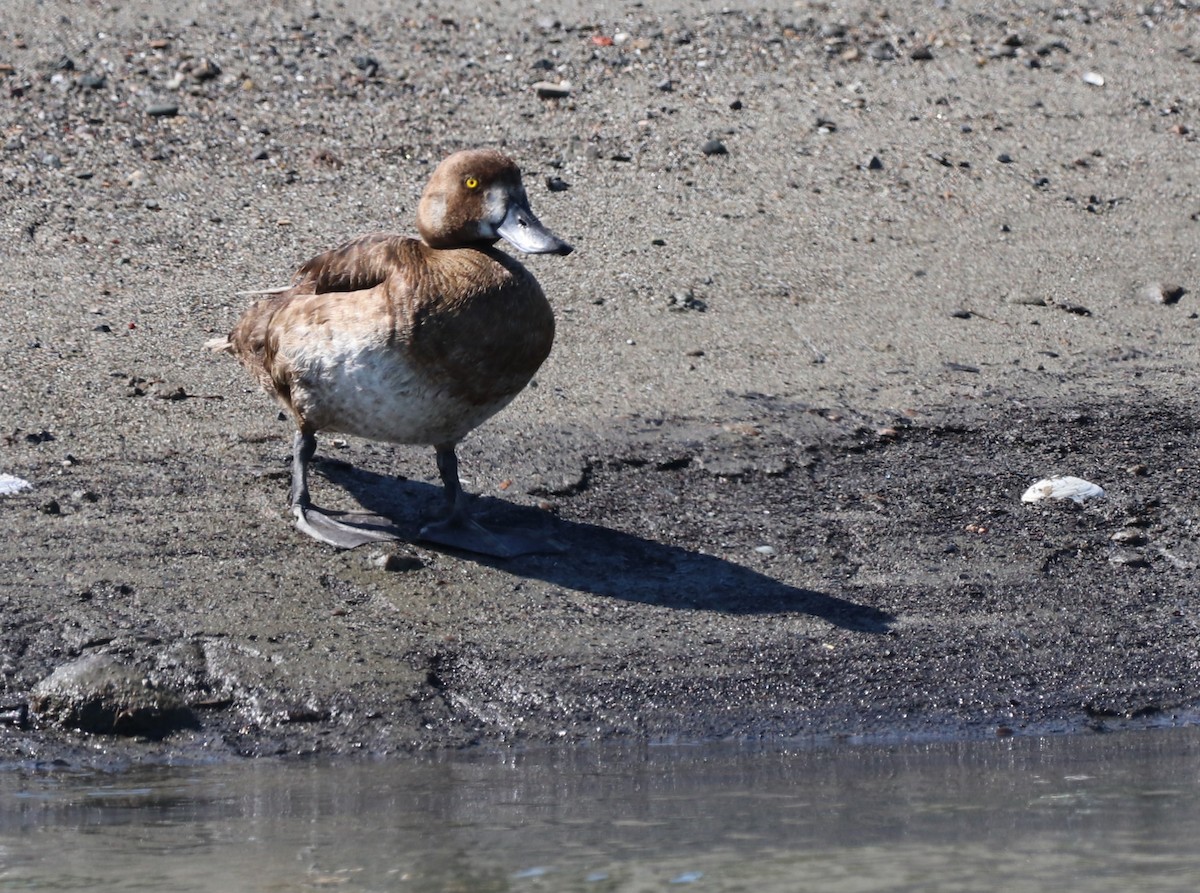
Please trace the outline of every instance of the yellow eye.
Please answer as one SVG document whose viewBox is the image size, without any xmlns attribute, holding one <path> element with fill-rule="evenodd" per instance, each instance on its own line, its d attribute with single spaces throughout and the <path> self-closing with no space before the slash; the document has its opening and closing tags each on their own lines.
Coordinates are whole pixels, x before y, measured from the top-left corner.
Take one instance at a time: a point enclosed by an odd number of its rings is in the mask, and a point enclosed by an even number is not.
<svg viewBox="0 0 1200 893">
<path fill-rule="evenodd" d="M 473 190 L 477 188 L 480 182 L 474 176 L 470 176 L 466 178 L 465 183 L 466 188 Z"/>
</svg>

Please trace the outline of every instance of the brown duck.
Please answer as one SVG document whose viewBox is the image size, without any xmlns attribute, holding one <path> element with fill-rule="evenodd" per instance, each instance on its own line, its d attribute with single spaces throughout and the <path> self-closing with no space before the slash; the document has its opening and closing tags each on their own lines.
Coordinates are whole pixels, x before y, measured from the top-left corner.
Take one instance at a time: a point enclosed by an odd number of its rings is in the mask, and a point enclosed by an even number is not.
<svg viewBox="0 0 1200 893">
<path fill-rule="evenodd" d="M 397 529 L 377 517 L 325 512 L 311 504 L 306 471 L 315 452 L 317 431 L 337 432 L 393 443 L 433 445 L 450 514 L 421 528 L 420 538 L 450 547 L 504 557 L 544 550 L 545 542 L 521 533 L 490 531 L 469 516 L 468 501 L 459 481 L 455 448 L 466 434 L 505 407 L 527 384 L 551 351 L 555 327 L 552 311 L 537 280 L 518 261 L 494 246 L 500 238 L 524 253 L 569 254 L 573 248 L 546 229 L 532 213 L 516 163 L 495 150 L 470 150 L 452 154 L 436 168 L 419 203 L 416 222 L 421 239 L 383 233 L 366 235 L 317 256 L 301 266 L 290 287 L 268 291 L 246 311 L 228 337 L 209 344 L 235 354 L 296 421 L 290 502 L 299 530 L 342 549 L 400 537 Z"/>
</svg>

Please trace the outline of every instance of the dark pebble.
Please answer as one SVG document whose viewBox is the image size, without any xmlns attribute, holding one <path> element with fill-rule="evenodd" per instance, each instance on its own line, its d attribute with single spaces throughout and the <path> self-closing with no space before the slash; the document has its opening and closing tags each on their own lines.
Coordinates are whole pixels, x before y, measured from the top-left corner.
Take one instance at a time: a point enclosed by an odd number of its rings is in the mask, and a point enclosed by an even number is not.
<svg viewBox="0 0 1200 893">
<path fill-rule="evenodd" d="M 889 41 L 881 40 L 872 44 L 868 49 L 868 55 L 873 59 L 877 61 L 892 61 L 896 56 L 896 51 L 894 46 Z"/>
<path fill-rule="evenodd" d="M 740 110 L 744 107 L 743 102 L 739 99 L 734 99 L 729 106 L 730 109 L 736 111 Z"/>
<path fill-rule="evenodd" d="M 1002 153 L 997 156 L 997 161 L 1003 164 L 1009 164 L 1013 162 L 1012 157 L 1006 153 Z"/>
<path fill-rule="evenodd" d="M 378 73 L 380 66 L 379 62 L 374 57 L 364 54 L 353 56 L 353 64 L 368 77 L 373 77 Z"/>
<path fill-rule="evenodd" d="M 106 84 L 106 74 L 88 73 L 82 76 L 79 82 L 82 87 L 90 89 L 102 89 Z"/>
<path fill-rule="evenodd" d="M 178 114 L 179 108 L 178 103 L 161 103 L 148 106 L 145 112 L 152 117 L 173 117 Z"/>
<path fill-rule="evenodd" d="M 881 170 L 885 167 L 882 161 L 878 156 L 872 156 L 867 163 L 866 168 L 869 170 L 876 171 Z"/>
<path fill-rule="evenodd" d="M 1183 285 L 1153 282 L 1139 288 L 1139 295 L 1152 303 L 1167 305 L 1175 304 L 1187 293 Z"/>
<path fill-rule="evenodd" d="M 928 61 L 934 58 L 931 48 L 926 45 L 921 45 L 914 48 L 910 54 L 910 58 L 915 61 Z"/>
<path fill-rule="evenodd" d="M 570 188 L 570 184 L 565 181 L 561 178 L 557 176 L 551 176 L 546 179 L 546 185 L 550 192 L 560 192 L 565 191 Z"/>
<path fill-rule="evenodd" d="M 720 140 L 714 139 L 709 139 L 700 147 L 703 154 L 707 156 L 724 155 L 728 154 L 727 148 Z"/>
</svg>

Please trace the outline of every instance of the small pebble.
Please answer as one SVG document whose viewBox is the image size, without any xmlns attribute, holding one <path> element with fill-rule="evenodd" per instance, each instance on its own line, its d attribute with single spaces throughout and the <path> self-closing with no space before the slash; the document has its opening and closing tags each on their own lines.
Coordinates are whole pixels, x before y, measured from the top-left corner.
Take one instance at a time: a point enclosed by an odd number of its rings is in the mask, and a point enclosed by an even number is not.
<svg viewBox="0 0 1200 893">
<path fill-rule="evenodd" d="M 539 81 L 531 85 L 539 99 L 559 99 L 568 97 L 571 92 L 571 84 L 566 81 L 559 82 Z"/>
<path fill-rule="evenodd" d="M 884 169 L 884 165 L 881 159 L 877 155 L 873 155 L 866 164 L 866 168 L 869 170 L 876 171 Z"/>
<path fill-rule="evenodd" d="M 877 61 L 890 61 L 894 59 L 896 55 L 895 47 L 888 41 L 884 40 L 880 40 L 872 44 L 868 49 L 868 55 L 873 59 Z"/>
<path fill-rule="evenodd" d="M 772 546 L 766 545 L 755 547 L 754 551 L 762 555 L 770 557 L 777 554 L 776 550 Z"/>
<path fill-rule="evenodd" d="M 152 117 L 173 117 L 178 114 L 179 108 L 178 103 L 160 103 L 147 106 L 146 113 Z"/>
<path fill-rule="evenodd" d="M 549 191 L 554 192 L 560 192 L 565 191 L 570 188 L 570 184 L 557 176 L 551 176 L 546 179 L 546 184 Z"/>
<path fill-rule="evenodd" d="M 728 150 L 724 144 L 718 139 L 709 139 L 700 147 L 704 155 L 709 156 L 724 155 L 728 154 Z"/>
<path fill-rule="evenodd" d="M 1103 498 L 1106 492 L 1097 485 L 1083 479 L 1072 476 L 1062 476 L 1041 480 L 1030 486 L 1021 497 L 1023 503 L 1033 503 L 1045 500 L 1068 500 L 1081 504 L 1090 499 Z"/>
<path fill-rule="evenodd" d="M 1135 546 L 1144 544 L 1147 540 L 1145 534 L 1141 531 L 1134 528 L 1125 528 L 1116 532 L 1111 536 L 1111 540 L 1116 543 L 1129 546 Z"/>
<path fill-rule="evenodd" d="M 369 559 L 371 564 L 387 572 L 396 573 L 418 570 L 424 567 L 423 563 L 417 556 L 394 553 L 387 554 L 375 554 Z"/>
<path fill-rule="evenodd" d="M 1151 282 L 1142 287 L 1138 291 L 1138 295 L 1143 299 L 1155 304 L 1169 305 L 1177 303 L 1187 292 L 1185 288 L 1178 284 L 1171 283 Z"/>
<path fill-rule="evenodd" d="M 1094 86 L 1101 87 L 1105 85 L 1105 80 L 1103 76 L 1095 72 L 1090 71 L 1083 74 L 1082 79 L 1085 83 Z"/>
<path fill-rule="evenodd" d="M 0 496 L 5 495 L 11 495 L 32 489 L 32 484 L 24 479 L 5 473 L 0 473 Z"/>
</svg>

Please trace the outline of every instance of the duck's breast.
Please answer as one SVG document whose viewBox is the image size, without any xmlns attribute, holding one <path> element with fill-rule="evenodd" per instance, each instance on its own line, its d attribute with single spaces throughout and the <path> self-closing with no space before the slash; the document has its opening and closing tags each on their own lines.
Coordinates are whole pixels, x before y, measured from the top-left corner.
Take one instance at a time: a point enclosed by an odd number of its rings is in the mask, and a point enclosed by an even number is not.
<svg viewBox="0 0 1200 893">
<path fill-rule="evenodd" d="M 385 283 L 365 291 L 294 297 L 272 320 L 268 350 L 280 391 L 303 427 L 337 431 L 390 442 L 434 444 L 455 442 L 506 405 L 523 389 L 548 354 L 555 329 L 550 307 L 533 277 L 507 255 L 473 250 L 431 252 L 434 264 L 424 263 L 425 256 L 400 264 Z"/>
</svg>

